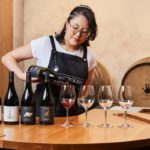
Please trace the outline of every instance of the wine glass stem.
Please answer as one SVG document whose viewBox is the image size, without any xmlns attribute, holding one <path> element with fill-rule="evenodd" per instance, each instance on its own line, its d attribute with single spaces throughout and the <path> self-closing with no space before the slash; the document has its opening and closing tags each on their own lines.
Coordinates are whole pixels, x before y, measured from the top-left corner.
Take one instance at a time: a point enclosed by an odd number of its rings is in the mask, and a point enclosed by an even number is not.
<svg viewBox="0 0 150 150">
<path fill-rule="evenodd" d="M 105 117 L 105 127 L 107 124 L 107 109 L 104 109 Z"/>
<path fill-rule="evenodd" d="M 124 113 L 124 120 L 125 126 L 127 123 L 127 119 L 126 118 L 127 114 L 127 110 L 125 110 Z"/>
<path fill-rule="evenodd" d="M 85 124 L 87 127 L 87 108 L 85 108 L 85 110 L 86 120 Z"/>
<path fill-rule="evenodd" d="M 69 109 L 67 107 L 66 109 L 66 123 L 69 123 L 68 116 Z"/>
</svg>

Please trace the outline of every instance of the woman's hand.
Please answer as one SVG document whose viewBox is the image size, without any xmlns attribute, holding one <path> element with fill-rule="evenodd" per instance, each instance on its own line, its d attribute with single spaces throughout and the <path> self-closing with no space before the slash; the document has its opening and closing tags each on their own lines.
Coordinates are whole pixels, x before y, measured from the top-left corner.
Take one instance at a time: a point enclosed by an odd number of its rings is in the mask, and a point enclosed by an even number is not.
<svg viewBox="0 0 150 150">
<path fill-rule="evenodd" d="M 18 78 L 24 81 L 26 81 L 26 72 L 22 73 L 21 73 L 17 75 Z M 31 77 L 31 82 L 36 83 L 41 82 L 41 80 L 39 78 Z"/>
</svg>

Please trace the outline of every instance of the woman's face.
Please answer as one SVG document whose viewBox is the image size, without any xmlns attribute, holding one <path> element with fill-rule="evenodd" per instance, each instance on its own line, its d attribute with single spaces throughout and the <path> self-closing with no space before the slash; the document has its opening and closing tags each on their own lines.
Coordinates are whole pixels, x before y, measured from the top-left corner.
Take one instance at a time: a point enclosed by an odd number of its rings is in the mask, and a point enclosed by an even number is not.
<svg viewBox="0 0 150 150">
<path fill-rule="evenodd" d="M 65 43 L 66 44 L 74 48 L 78 48 L 80 45 L 86 41 L 90 33 L 89 32 L 89 27 L 87 19 L 82 15 L 79 15 L 70 20 L 70 22 L 67 22 L 66 25 Z"/>
</svg>

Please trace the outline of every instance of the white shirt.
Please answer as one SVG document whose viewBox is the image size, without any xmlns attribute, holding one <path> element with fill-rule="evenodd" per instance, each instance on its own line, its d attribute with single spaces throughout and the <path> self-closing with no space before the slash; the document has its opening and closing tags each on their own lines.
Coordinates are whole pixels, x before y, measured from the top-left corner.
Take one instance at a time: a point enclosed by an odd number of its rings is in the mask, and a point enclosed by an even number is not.
<svg viewBox="0 0 150 150">
<path fill-rule="evenodd" d="M 43 36 L 39 38 L 31 41 L 31 45 L 33 57 L 34 58 L 37 60 L 37 65 L 45 67 L 49 67 L 48 66 L 50 60 L 52 48 L 51 42 L 49 36 Z M 68 54 L 78 56 L 82 58 L 83 58 L 83 50 L 80 49 L 72 52 L 73 51 L 69 52 L 71 51 L 66 51 L 66 50 L 62 48 L 58 41 L 56 39 L 54 35 L 53 38 L 54 36 L 54 40 L 56 48 L 57 51 Z M 96 66 L 96 62 L 89 48 L 87 48 L 87 53 L 88 69 L 89 71 Z"/>
</svg>

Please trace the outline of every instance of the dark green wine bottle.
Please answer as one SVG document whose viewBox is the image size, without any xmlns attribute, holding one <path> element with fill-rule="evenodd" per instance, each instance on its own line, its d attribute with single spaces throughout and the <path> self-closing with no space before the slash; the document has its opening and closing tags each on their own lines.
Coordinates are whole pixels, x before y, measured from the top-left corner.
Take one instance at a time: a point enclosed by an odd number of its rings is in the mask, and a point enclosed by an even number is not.
<svg viewBox="0 0 150 150">
<path fill-rule="evenodd" d="M 31 77 L 30 72 L 26 72 L 26 83 L 24 91 L 21 102 L 21 124 L 32 125 L 36 123 L 35 108 L 35 103 L 33 99 L 33 93 L 31 81 Z"/>
<path fill-rule="evenodd" d="M 44 83 L 43 85 L 44 87 L 42 91 L 41 90 L 42 94 L 42 98 L 40 102 L 40 117 L 39 115 L 40 119 L 39 117 L 40 124 L 54 124 L 55 109 L 53 108 L 55 108 L 53 95 L 52 95 L 49 82 L 49 72 L 45 72 L 44 79 Z"/>
<path fill-rule="evenodd" d="M 28 70 L 31 74 L 31 77 L 35 77 L 40 79 L 44 79 L 45 72 L 49 72 L 49 76 L 52 77 L 56 77 L 56 73 L 52 70 L 50 70 L 47 68 L 35 65 L 31 65 L 28 69 Z"/>
<path fill-rule="evenodd" d="M 4 99 L 4 124 L 11 124 L 9 125 L 19 124 L 19 102 L 18 98 L 14 84 L 14 72 L 10 71 L 9 74 L 9 83 L 8 87 L 7 92 Z"/>
</svg>

